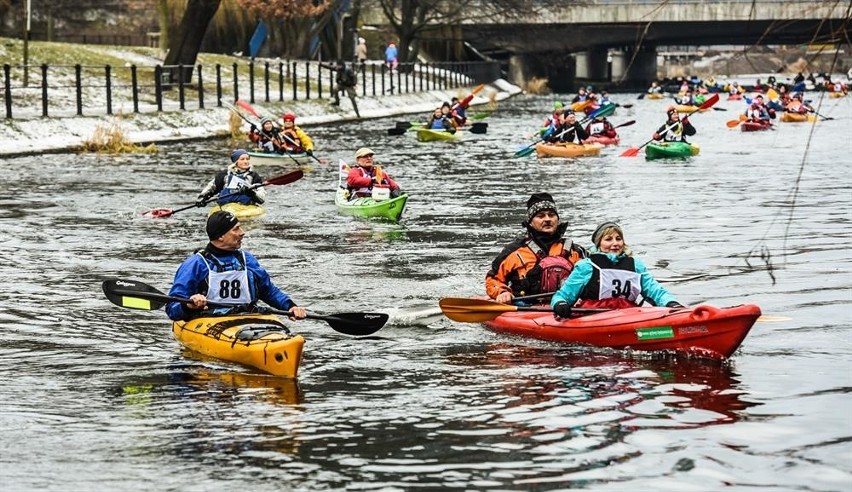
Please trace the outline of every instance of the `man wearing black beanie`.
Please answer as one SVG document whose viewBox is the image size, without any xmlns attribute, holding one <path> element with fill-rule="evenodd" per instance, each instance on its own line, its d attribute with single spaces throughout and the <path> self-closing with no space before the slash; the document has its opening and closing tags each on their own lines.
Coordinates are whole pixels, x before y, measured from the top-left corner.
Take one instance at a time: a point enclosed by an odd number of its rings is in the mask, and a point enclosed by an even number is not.
<svg viewBox="0 0 852 492">
<path fill-rule="evenodd" d="M 563 237 L 568 225 L 560 222 L 556 205 L 552 196 L 547 193 L 535 193 L 526 202 L 526 219 L 522 224 L 526 232 L 507 245 L 496 258 L 486 276 L 486 292 L 491 298 L 503 303 L 510 303 L 514 297 L 555 292 L 567 278 L 576 262 L 587 256 L 586 250 Z M 540 302 L 547 302 L 547 296 L 543 296 Z"/>
<path fill-rule="evenodd" d="M 298 307 L 286 292 L 282 291 L 273 283 L 269 274 L 252 254 L 240 248 L 245 233 L 236 217 L 228 211 L 216 211 L 208 217 L 206 231 L 210 241 L 204 249 L 192 255 L 183 262 L 178 269 L 169 295 L 189 299 L 189 303 L 171 302 L 166 305 L 166 312 L 172 320 L 187 320 L 201 316 L 259 312 L 257 301 L 261 300 L 276 309 L 288 311 L 292 319 L 303 319 L 306 315 L 304 308 Z"/>
</svg>

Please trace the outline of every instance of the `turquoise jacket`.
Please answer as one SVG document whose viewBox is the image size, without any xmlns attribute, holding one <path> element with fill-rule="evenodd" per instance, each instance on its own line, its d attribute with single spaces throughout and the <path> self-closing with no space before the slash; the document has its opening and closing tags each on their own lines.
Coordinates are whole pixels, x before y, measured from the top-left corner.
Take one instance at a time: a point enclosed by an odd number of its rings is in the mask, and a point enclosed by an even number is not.
<svg viewBox="0 0 852 492">
<path fill-rule="evenodd" d="M 560 302 L 566 302 L 572 306 L 579 300 L 580 294 L 591 279 L 594 268 L 590 260 L 586 258 L 576 263 L 570 275 L 551 300 L 551 307 Z M 676 298 L 657 282 L 647 270 L 643 262 L 638 258 L 634 258 L 635 272 L 641 275 L 641 295 L 657 306 L 664 306 L 670 302 L 676 301 Z M 605 254 L 614 264 L 625 255 L 615 255 L 611 253 Z M 598 250 L 593 253 L 600 253 Z"/>
</svg>

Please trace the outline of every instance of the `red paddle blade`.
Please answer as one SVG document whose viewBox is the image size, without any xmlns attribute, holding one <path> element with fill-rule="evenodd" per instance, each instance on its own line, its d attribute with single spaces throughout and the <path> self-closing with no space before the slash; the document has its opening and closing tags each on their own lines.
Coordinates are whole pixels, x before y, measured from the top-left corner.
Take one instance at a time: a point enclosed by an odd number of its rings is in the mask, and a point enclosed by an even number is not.
<svg viewBox="0 0 852 492">
<path fill-rule="evenodd" d="M 175 212 L 171 209 L 167 208 L 156 208 L 158 209 L 153 209 L 142 213 L 143 216 L 148 216 L 154 218 L 166 218 L 171 216 Z"/>
<path fill-rule="evenodd" d="M 633 147 L 626 150 L 619 156 L 623 157 L 634 157 L 638 155 L 640 149 L 636 147 Z"/>
<path fill-rule="evenodd" d="M 288 173 L 275 177 L 266 180 L 265 184 L 270 185 L 282 185 L 291 183 L 296 181 L 302 178 L 304 174 L 302 170 L 298 169 Z"/>
<path fill-rule="evenodd" d="M 260 115 L 252 106 L 245 102 L 241 100 L 237 100 L 235 103 L 239 106 L 244 109 L 257 118 L 260 118 Z"/>
<path fill-rule="evenodd" d="M 704 103 L 699 106 L 699 109 L 706 109 L 711 107 L 719 100 L 719 96 L 718 93 L 716 93 L 705 101 Z"/>
</svg>

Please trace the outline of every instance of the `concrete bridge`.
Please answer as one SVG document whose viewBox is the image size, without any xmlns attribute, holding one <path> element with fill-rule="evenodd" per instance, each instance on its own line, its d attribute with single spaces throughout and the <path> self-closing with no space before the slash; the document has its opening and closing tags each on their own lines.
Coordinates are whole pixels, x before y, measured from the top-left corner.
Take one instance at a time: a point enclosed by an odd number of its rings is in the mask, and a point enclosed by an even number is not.
<svg viewBox="0 0 852 492">
<path fill-rule="evenodd" d="M 511 81 L 521 84 L 534 75 L 549 77 L 551 81 L 576 79 L 619 82 L 628 85 L 644 84 L 657 77 L 657 45 L 763 45 L 817 43 L 849 43 L 852 5 L 848 0 L 801 1 L 795 0 L 588 0 L 564 2 L 565 6 L 540 9 L 533 13 L 491 17 L 487 20 L 462 18 L 451 27 L 462 36 L 455 42 L 466 42 L 481 52 L 507 61 Z M 386 21 L 379 9 L 362 9 L 364 24 L 383 25 Z"/>
</svg>

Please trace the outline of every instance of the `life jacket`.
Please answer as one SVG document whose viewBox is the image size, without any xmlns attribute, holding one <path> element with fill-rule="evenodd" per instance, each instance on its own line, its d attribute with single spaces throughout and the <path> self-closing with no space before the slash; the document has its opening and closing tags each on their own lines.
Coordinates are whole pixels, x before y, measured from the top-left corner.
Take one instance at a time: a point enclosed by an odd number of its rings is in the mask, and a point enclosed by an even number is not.
<svg viewBox="0 0 852 492">
<path fill-rule="evenodd" d="M 367 197 L 372 196 L 372 183 L 370 186 L 358 188 L 347 188 L 351 197 Z M 362 177 L 367 177 L 372 179 L 375 175 L 378 164 L 375 164 L 370 171 L 360 166 L 356 166 L 355 169 L 358 169 L 361 173 Z M 389 181 L 385 178 L 383 174 L 379 184 L 390 185 Z"/>
<path fill-rule="evenodd" d="M 248 186 L 252 184 L 249 172 L 243 173 L 232 173 L 230 172 L 225 175 L 223 187 L 219 194 L 218 204 L 223 205 L 229 203 L 239 203 L 245 205 L 249 205 L 254 203 L 249 195 L 244 193 L 238 194 L 231 194 L 237 192 L 241 185 Z"/>
<path fill-rule="evenodd" d="M 287 129 L 279 131 L 282 136 L 282 147 L 286 149 L 287 151 L 292 152 L 300 153 L 304 151 L 301 140 L 294 129 Z"/>
<path fill-rule="evenodd" d="M 593 268 L 590 280 L 581 292 L 579 297 L 583 300 L 580 304 L 583 308 L 598 308 L 619 309 L 638 306 L 636 302 L 641 292 L 641 276 L 635 272 L 635 263 L 633 258 L 629 256 L 620 257 L 617 263 L 613 264 L 607 255 L 598 253 L 589 256 L 589 260 L 592 264 Z"/>
<path fill-rule="evenodd" d="M 573 270 L 574 264 L 570 260 L 572 241 L 563 239 L 552 244 L 546 254 L 534 240 L 530 239 L 526 245 L 535 255 L 537 262 L 535 266 L 528 271 L 522 282 L 526 294 L 535 294 L 558 291 Z"/>
<path fill-rule="evenodd" d="M 682 121 L 678 120 L 675 124 L 668 124 L 665 126 L 669 129 L 663 135 L 663 141 L 676 142 L 680 142 L 685 140 L 683 136 L 683 125 Z"/>
<path fill-rule="evenodd" d="M 201 257 L 208 269 L 208 276 L 204 282 L 208 284 L 207 297 L 213 302 L 232 305 L 214 307 L 209 311 L 213 314 L 219 315 L 237 312 L 250 312 L 255 309 L 256 299 L 256 291 L 254 275 L 247 269 L 244 251 L 237 250 L 234 255 L 224 258 L 220 258 L 205 250 L 196 253 Z M 248 285 L 234 284 L 241 279 L 247 280 Z M 211 279 L 227 283 L 211 285 Z M 235 273 L 228 278 L 228 272 Z M 235 299 L 236 303 L 229 299 Z"/>
</svg>

